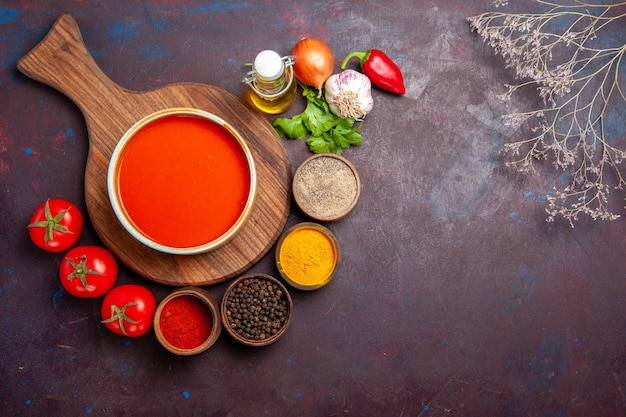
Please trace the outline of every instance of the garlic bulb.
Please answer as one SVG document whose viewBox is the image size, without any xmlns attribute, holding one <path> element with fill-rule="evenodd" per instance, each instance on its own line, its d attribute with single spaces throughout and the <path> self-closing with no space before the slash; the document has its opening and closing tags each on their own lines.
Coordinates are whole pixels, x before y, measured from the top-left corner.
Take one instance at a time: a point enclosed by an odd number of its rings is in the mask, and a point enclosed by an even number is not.
<svg viewBox="0 0 626 417">
<path fill-rule="evenodd" d="M 371 93 L 371 81 L 367 76 L 357 71 L 348 69 L 329 77 L 325 83 L 325 97 L 331 111 L 335 114 L 343 118 L 349 118 L 357 120 L 362 120 L 366 114 L 370 112 L 373 107 L 373 99 Z"/>
</svg>

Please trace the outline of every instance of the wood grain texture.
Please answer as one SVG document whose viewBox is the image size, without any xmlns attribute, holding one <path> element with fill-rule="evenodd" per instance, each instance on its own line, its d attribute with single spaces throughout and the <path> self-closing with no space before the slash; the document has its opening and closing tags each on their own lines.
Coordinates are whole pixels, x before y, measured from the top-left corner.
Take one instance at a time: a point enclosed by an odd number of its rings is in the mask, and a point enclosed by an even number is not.
<svg viewBox="0 0 626 417">
<path fill-rule="evenodd" d="M 139 92 L 122 88 L 107 77 L 99 68 L 87 50 L 75 19 L 69 14 L 61 15 L 44 39 L 18 62 L 18 69 L 31 78 L 59 90 L 77 104 L 85 118 L 89 136 L 89 148 L 85 176 L 85 187 L 87 210 L 94 228 L 105 245 L 129 268 L 148 279 L 168 285 L 208 285 L 218 283 L 243 272 L 255 263 L 269 250 L 284 228 L 289 213 L 291 198 L 291 168 L 285 148 L 270 123 L 261 115 L 253 111 L 238 97 L 220 88 L 198 83 L 174 84 L 154 90 Z M 156 111 L 174 107 L 182 107 L 200 109 L 214 114 L 231 124 L 247 142 L 254 157 L 257 173 L 257 193 L 254 207 L 248 219 L 236 236 L 225 245 L 207 254 L 185 256 L 169 255 L 151 249 L 138 242 L 125 230 L 117 219 L 109 202 L 107 190 L 107 172 L 109 160 L 118 141 L 131 126 L 144 117 Z"/>
</svg>

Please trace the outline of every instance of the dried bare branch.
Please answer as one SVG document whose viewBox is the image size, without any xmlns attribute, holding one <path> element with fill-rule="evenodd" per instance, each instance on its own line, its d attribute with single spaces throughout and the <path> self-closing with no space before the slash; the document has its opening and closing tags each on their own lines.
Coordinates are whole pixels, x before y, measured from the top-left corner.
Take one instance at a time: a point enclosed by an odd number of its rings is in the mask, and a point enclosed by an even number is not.
<svg viewBox="0 0 626 417">
<path fill-rule="evenodd" d="M 503 57 L 507 67 L 514 70 L 518 84 L 505 85 L 506 90 L 499 98 L 509 100 L 513 94 L 526 87 L 534 86 L 543 101 L 543 108 L 504 115 L 504 123 L 516 127 L 526 124 L 531 127 L 531 137 L 504 145 L 504 150 L 510 158 L 508 164 L 521 172 L 536 172 L 535 164 L 548 160 L 559 170 L 570 172 L 572 180 L 568 186 L 548 197 L 548 222 L 560 216 L 568 220 L 572 226 L 582 213 L 594 219 L 611 220 L 618 218 L 608 207 L 608 197 L 611 189 L 625 190 L 626 181 L 619 168 L 626 158 L 626 150 L 614 143 L 618 138 L 607 138 L 604 124 L 606 117 L 614 107 L 626 104 L 626 69 L 626 45 L 607 46 L 607 38 L 601 39 L 611 26 L 620 32 L 625 27 L 626 13 L 617 13 L 626 6 L 626 2 L 611 4 L 590 4 L 580 0 L 568 5 L 561 5 L 542 0 L 530 0 L 549 8 L 545 13 L 514 13 L 490 12 L 468 18 L 470 25 L 495 52 Z M 503 6 L 507 1 L 495 0 L 496 6 Z"/>
</svg>

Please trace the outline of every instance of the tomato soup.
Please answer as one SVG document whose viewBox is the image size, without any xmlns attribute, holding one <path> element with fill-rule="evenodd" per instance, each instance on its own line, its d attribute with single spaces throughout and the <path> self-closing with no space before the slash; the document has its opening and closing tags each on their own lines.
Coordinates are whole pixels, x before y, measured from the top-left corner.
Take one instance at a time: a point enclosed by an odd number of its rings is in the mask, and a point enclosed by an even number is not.
<svg viewBox="0 0 626 417">
<path fill-rule="evenodd" d="M 127 216 L 137 229 L 151 240 L 161 245 L 176 248 L 190 248 L 206 244 L 221 237 L 236 223 L 246 208 L 251 188 L 251 169 L 241 144 L 225 127 L 213 121 L 192 115 L 180 114 L 170 114 L 152 121 L 137 130 L 120 152 L 117 175 L 118 197 Z"/>
</svg>

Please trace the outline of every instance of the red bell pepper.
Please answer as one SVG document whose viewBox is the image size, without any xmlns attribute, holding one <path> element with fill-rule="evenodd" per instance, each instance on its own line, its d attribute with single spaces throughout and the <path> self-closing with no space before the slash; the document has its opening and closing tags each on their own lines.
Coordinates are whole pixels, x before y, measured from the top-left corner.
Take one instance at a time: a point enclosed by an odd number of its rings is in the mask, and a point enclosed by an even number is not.
<svg viewBox="0 0 626 417">
<path fill-rule="evenodd" d="M 399 68 L 386 54 L 376 48 L 366 52 L 353 52 L 346 56 L 341 65 L 341 69 L 344 70 L 348 62 L 353 58 L 358 58 L 360 62 L 361 68 L 364 74 L 368 76 L 374 85 L 389 92 L 397 94 L 405 94 L 406 90 L 404 85 L 402 73 Z"/>
</svg>

